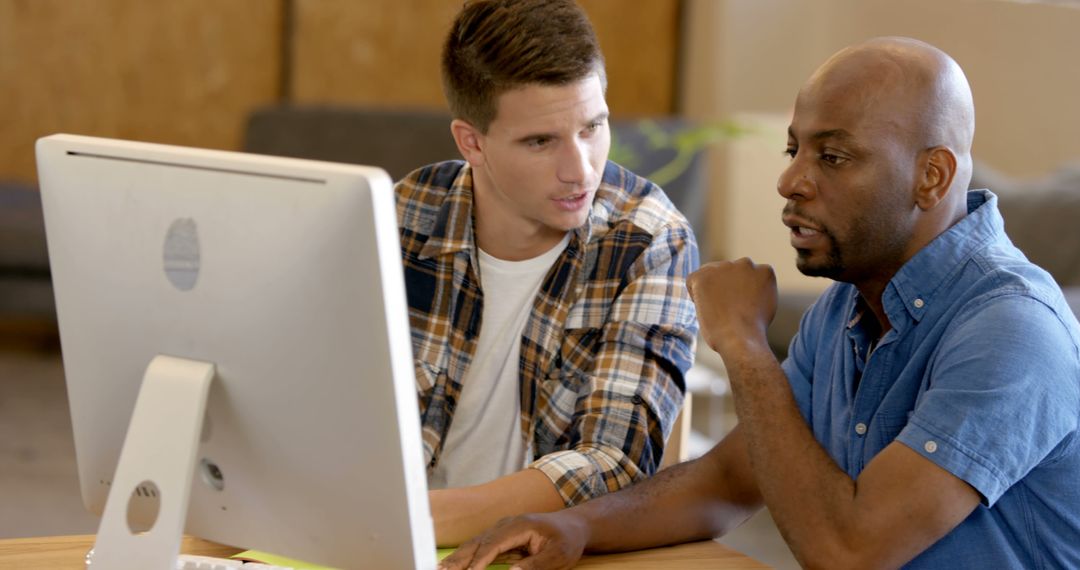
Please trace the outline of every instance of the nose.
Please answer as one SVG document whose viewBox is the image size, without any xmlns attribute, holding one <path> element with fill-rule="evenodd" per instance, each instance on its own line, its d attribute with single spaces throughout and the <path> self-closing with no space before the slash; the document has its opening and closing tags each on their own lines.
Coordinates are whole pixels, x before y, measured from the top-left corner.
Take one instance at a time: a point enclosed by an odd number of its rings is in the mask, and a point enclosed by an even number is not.
<svg viewBox="0 0 1080 570">
<path fill-rule="evenodd" d="M 816 194 L 816 187 L 803 158 L 796 154 L 788 166 L 780 175 L 777 182 L 777 192 L 787 200 L 812 199 Z"/>
<path fill-rule="evenodd" d="M 559 181 L 567 184 L 582 185 L 587 181 L 592 170 L 590 159 L 589 147 L 585 141 L 574 139 L 568 144 L 564 145 L 558 159 L 557 174 Z"/>
</svg>

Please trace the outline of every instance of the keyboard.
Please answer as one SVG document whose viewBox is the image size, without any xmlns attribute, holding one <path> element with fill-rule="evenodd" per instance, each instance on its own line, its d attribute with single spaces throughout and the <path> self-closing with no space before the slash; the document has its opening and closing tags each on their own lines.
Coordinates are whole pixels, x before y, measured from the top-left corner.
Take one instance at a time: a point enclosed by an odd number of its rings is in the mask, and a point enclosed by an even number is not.
<svg viewBox="0 0 1080 570">
<path fill-rule="evenodd" d="M 176 570 L 231 570 L 235 569 L 250 570 L 295 570 L 291 567 L 278 566 L 259 563 L 244 562 L 233 559 L 194 555 L 180 554 L 177 561 Z"/>
</svg>

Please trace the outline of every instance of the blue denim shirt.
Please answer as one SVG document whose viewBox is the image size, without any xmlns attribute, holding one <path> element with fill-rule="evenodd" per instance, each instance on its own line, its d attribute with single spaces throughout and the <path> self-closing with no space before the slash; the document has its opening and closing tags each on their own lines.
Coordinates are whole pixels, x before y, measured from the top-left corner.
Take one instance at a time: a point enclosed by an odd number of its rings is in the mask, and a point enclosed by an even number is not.
<svg viewBox="0 0 1080 570">
<path fill-rule="evenodd" d="M 902 266 L 883 292 L 883 306 L 892 327 L 869 352 L 870 336 L 860 323 L 863 307 L 857 290 L 850 284 L 836 283 L 807 311 L 783 365 L 801 411 L 814 434 L 840 468 L 854 478 L 889 444 L 897 440 L 974 487 L 982 496 L 982 504 L 956 528 L 909 563 L 909 568 L 1080 568 L 1080 445 L 1077 432 L 1080 412 L 1080 327 L 1051 276 L 1025 259 L 1005 235 L 995 196 L 986 189 L 968 192 L 968 215 Z"/>
</svg>

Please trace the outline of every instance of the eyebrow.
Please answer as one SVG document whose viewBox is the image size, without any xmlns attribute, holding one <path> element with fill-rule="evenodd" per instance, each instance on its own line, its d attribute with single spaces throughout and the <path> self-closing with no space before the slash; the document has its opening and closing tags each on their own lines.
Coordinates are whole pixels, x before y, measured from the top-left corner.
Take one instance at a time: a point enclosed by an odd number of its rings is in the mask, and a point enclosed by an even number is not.
<svg viewBox="0 0 1080 570">
<path fill-rule="evenodd" d="M 609 117 L 609 111 L 602 111 L 592 118 L 588 123 L 591 124 L 607 120 Z"/>
<path fill-rule="evenodd" d="M 837 139 L 846 142 L 854 142 L 854 136 L 849 132 L 844 129 L 831 129 L 827 130 L 819 131 L 810 136 L 811 139 L 817 141 L 829 139 Z M 797 138 L 792 128 L 789 126 L 787 130 L 788 136 L 791 138 Z"/>
<path fill-rule="evenodd" d="M 516 139 L 516 141 L 524 143 L 537 138 L 557 138 L 557 133 L 549 132 L 538 132 L 522 136 Z M 608 111 L 602 111 L 587 121 L 588 125 L 605 121 L 609 118 L 610 114 Z"/>
</svg>

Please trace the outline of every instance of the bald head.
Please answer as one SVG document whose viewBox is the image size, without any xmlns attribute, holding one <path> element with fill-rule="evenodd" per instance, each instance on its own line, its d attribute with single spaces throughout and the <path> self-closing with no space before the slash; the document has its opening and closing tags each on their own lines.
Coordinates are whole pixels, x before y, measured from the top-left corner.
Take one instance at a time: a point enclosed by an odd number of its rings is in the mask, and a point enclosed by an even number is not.
<svg viewBox="0 0 1080 570">
<path fill-rule="evenodd" d="M 957 158 L 957 170 L 954 185 L 966 190 L 971 176 L 970 154 L 974 131 L 974 108 L 970 87 L 961 68 L 948 54 L 929 44 L 909 38 L 884 37 L 872 39 L 846 48 L 836 53 L 817 69 L 800 91 L 799 98 L 814 97 L 849 106 L 865 121 L 874 122 L 893 132 L 902 134 L 913 147 L 920 150 L 936 147 L 947 147 Z"/>
<path fill-rule="evenodd" d="M 799 92 L 788 135 L 788 154 L 793 158 L 778 180 L 778 191 L 787 201 L 784 222 L 793 228 L 800 271 L 854 283 L 875 299 L 902 264 L 967 214 L 967 192 L 971 176 L 971 144 L 975 127 L 971 90 L 958 64 L 941 50 L 922 42 L 905 38 L 879 38 L 846 48 L 832 56 L 810 78 Z"/>
</svg>

